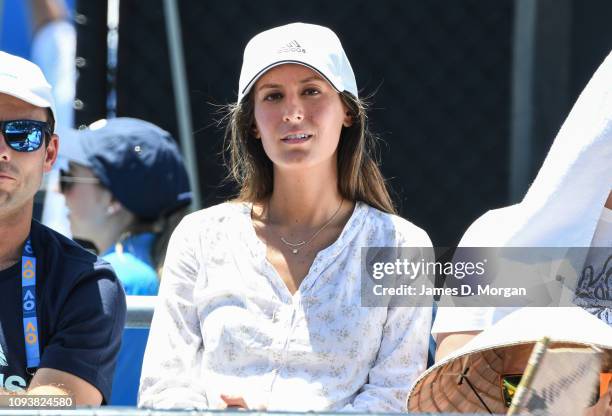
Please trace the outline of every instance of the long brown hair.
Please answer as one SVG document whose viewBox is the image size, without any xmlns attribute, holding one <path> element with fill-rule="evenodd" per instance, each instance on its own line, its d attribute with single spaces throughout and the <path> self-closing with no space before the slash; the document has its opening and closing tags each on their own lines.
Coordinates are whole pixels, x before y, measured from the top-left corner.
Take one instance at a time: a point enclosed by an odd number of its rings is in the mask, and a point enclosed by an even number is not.
<svg viewBox="0 0 612 416">
<path fill-rule="evenodd" d="M 367 127 L 366 103 L 347 92 L 341 92 L 340 97 L 349 110 L 353 121 L 351 127 L 343 127 L 337 151 L 338 185 L 339 192 L 344 198 L 355 201 L 362 201 L 384 212 L 396 214 L 396 210 L 390 196 L 374 155 L 376 138 Z M 262 143 L 253 136 L 254 114 L 254 103 L 252 90 L 242 101 L 228 106 L 225 133 L 225 163 L 229 171 L 228 177 L 236 182 L 240 188 L 237 200 L 252 202 L 260 201 L 270 196 L 273 190 L 273 165 L 263 149 Z"/>
</svg>

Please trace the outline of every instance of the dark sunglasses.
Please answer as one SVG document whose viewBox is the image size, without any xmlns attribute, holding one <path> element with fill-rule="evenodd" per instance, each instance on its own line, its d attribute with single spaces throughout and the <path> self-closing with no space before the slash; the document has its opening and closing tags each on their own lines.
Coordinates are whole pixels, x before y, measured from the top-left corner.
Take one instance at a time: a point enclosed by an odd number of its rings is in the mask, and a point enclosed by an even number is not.
<svg viewBox="0 0 612 416">
<path fill-rule="evenodd" d="M 64 193 L 68 192 L 75 183 L 90 184 L 97 185 L 101 184 L 100 180 L 96 178 L 92 177 L 78 177 L 73 175 L 70 171 L 60 170 L 60 192 Z"/>
<path fill-rule="evenodd" d="M 35 120 L 10 120 L 0 122 L 0 130 L 8 146 L 12 149 L 18 152 L 34 152 L 40 148 L 45 139 L 45 135 L 51 135 L 52 133 L 49 123 Z"/>
</svg>

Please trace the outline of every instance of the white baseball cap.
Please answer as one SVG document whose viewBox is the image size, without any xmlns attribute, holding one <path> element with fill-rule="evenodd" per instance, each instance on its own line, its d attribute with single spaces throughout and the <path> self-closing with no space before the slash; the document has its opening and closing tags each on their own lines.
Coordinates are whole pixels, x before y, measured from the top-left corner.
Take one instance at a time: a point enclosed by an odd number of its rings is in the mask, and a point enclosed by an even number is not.
<svg viewBox="0 0 612 416">
<path fill-rule="evenodd" d="M 46 108 L 50 108 L 55 118 L 55 108 L 51 90 L 51 86 L 47 81 L 40 68 L 33 63 L 23 58 L 0 51 L 0 93 L 4 93 L 12 96 L 38 107 Z"/>
<path fill-rule="evenodd" d="M 318 72 L 339 92 L 346 91 L 358 98 L 358 93 L 355 76 L 349 61 L 336 34 L 328 28 L 317 25 L 301 23 L 294 23 L 273 28 L 258 34 L 249 41 L 245 48 L 239 83 L 238 103 L 244 98 L 258 79 L 267 71 L 272 68 L 284 64 L 291 63 L 303 65 Z"/>
</svg>

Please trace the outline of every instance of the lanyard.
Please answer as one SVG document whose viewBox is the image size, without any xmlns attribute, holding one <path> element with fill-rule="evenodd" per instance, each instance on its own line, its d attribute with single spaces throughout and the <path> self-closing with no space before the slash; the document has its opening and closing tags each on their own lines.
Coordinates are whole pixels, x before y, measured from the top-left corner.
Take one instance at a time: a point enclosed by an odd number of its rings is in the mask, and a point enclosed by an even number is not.
<svg viewBox="0 0 612 416">
<path fill-rule="evenodd" d="M 30 237 L 27 238 L 23 251 L 21 265 L 22 287 L 23 323 L 25 342 L 25 348 L 27 364 L 27 369 L 34 369 L 38 367 L 40 362 L 38 331 L 38 325 L 36 311 L 36 258 L 31 243 Z"/>
</svg>

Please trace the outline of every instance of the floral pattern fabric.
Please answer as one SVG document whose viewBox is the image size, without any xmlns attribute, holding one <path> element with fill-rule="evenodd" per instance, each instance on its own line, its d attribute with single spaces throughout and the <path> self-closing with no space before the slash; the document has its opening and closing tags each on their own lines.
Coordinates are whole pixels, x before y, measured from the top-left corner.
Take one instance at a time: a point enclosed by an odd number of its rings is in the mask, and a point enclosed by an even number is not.
<svg viewBox="0 0 612 416">
<path fill-rule="evenodd" d="M 229 202 L 190 214 L 178 226 L 171 239 L 143 366 L 139 396 L 139 406 L 162 408 L 223 408 L 221 394 L 243 396 L 250 408 L 293 411 L 354 411 L 385 412 L 404 411 L 408 389 L 426 366 L 431 314 L 431 307 L 361 307 L 361 247 L 432 247 L 426 233 L 402 218 L 381 212 L 359 201 L 337 241 L 318 253 L 297 292 L 291 295 L 282 279 L 266 258 L 266 247 L 257 237 L 250 218 L 251 204 Z"/>
</svg>

